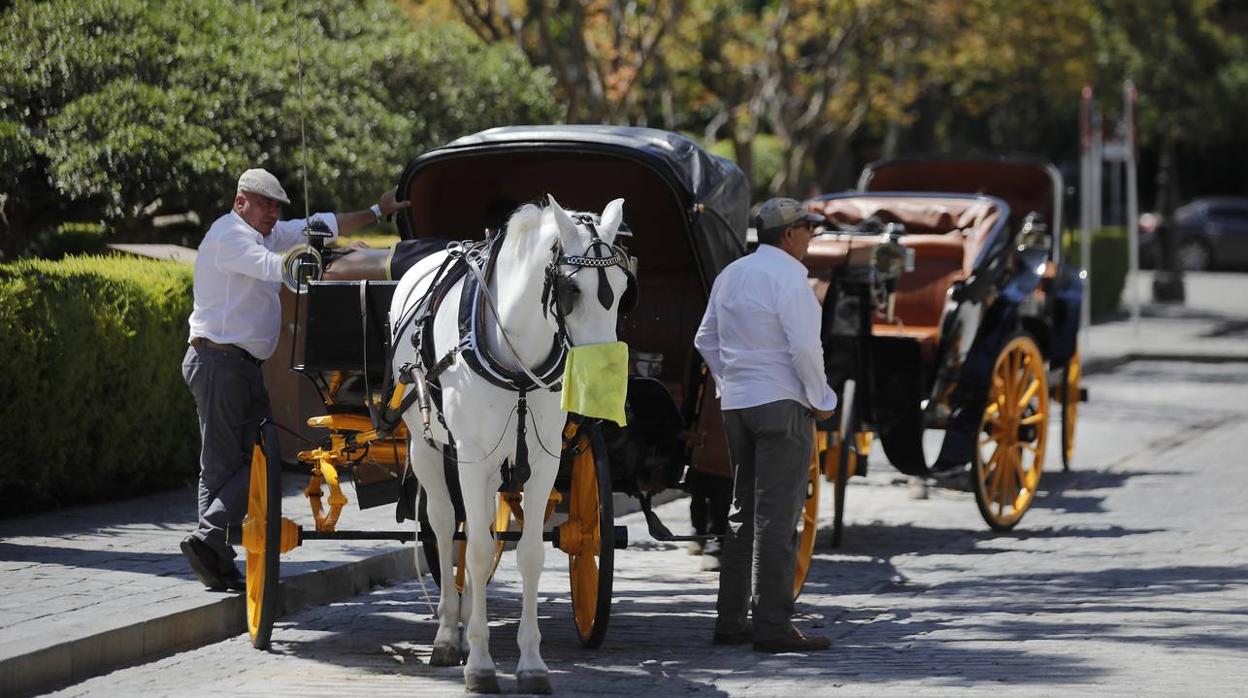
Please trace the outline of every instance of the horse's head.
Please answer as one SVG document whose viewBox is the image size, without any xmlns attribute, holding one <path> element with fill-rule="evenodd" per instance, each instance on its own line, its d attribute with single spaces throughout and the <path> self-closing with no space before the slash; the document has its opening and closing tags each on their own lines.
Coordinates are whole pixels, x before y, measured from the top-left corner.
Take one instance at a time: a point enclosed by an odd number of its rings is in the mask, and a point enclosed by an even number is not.
<svg viewBox="0 0 1248 698">
<path fill-rule="evenodd" d="M 624 199 L 616 199 L 607 204 L 600 216 L 587 213 L 567 213 L 551 196 L 542 218 L 542 239 L 552 239 L 544 277 L 543 302 L 544 314 L 557 332 L 561 331 L 570 345 L 589 345 L 616 341 L 617 314 L 630 310 L 636 295 L 635 281 L 631 272 L 627 253 L 614 244 L 622 224 Z"/>
</svg>

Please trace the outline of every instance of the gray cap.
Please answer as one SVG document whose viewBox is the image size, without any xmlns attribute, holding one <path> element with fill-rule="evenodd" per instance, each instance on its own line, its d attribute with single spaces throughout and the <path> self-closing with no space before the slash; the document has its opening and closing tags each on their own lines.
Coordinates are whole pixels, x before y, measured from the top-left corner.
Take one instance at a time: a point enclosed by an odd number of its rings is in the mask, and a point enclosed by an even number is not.
<svg viewBox="0 0 1248 698">
<path fill-rule="evenodd" d="M 253 168 L 245 171 L 240 177 L 238 181 L 237 191 L 255 193 L 288 205 L 290 203 L 289 198 L 276 177 L 265 169 Z"/>
<path fill-rule="evenodd" d="M 802 221 L 809 222 L 812 226 L 825 224 L 826 219 L 822 216 L 804 210 L 798 201 L 788 198 L 774 198 L 766 201 L 759 208 L 755 218 L 755 227 L 761 230 L 776 230 Z"/>
</svg>

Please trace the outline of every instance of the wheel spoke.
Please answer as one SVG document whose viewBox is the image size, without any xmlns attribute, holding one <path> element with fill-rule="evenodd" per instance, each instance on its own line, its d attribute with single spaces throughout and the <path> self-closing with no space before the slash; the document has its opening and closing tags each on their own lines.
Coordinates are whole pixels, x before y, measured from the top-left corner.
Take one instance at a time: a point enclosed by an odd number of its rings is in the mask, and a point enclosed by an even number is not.
<svg viewBox="0 0 1248 698">
<path fill-rule="evenodd" d="M 1026 471 L 1024 469 L 1021 449 L 1013 460 L 1013 465 L 1014 477 L 1017 481 L 1018 486 L 1021 488 L 1027 487 Z"/>
<path fill-rule="evenodd" d="M 1017 402 L 1017 407 L 1021 409 L 1027 406 L 1036 395 L 1040 387 L 1040 380 L 1033 378 L 1022 396 Z"/>
<path fill-rule="evenodd" d="M 1002 513 L 1005 503 L 1006 479 L 1010 473 L 1009 458 L 1008 453 L 998 465 L 995 480 L 995 486 L 993 494 L 993 499 L 998 503 L 998 514 Z"/>
<path fill-rule="evenodd" d="M 986 467 L 991 467 L 995 465 L 999 462 L 1003 450 L 999 445 L 994 449 L 992 454 L 985 464 Z"/>
</svg>

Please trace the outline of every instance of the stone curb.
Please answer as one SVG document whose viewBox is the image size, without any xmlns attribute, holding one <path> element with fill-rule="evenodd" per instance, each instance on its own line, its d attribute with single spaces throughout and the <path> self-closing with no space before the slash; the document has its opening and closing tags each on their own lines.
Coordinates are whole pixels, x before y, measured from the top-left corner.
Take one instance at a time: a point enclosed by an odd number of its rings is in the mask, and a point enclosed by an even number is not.
<svg viewBox="0 0 1248 698">
<path fill-rule="evenodd" d="M 246 632 L 244 597 L 238 594 L 220 594 L 215 600 L 175 609 L 158 617 L 141 620 L 0 659 L 0 685 L 5 696 L 25 696 L 60 688 L 106 672 L 217 642 Z M 410 547 L 405 548 L 282 579 L 280 617 L 311 606 L 324 604 L 352 596 L 382 585 L 414 577 L 415 557 Z"/>
</svg>

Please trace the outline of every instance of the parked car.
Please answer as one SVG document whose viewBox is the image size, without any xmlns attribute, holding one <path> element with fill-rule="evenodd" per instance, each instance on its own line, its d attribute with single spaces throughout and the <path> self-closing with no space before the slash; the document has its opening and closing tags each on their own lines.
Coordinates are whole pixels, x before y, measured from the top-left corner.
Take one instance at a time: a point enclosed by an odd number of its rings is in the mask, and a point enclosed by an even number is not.
<svg viewBox="0 0 1248 698">
<path fill-rule="evenodd" d="M 1178 268 L 1187 271 L 1201 271 L 1216 268 L 1248 268 L 1248 197 L 1209 197 L 1196 199 L 1175 210 L 1176 242 L 1175 254 Z M 1139 239 L 1141 264 L 1145 266 L 1159 266 L 1161 246 L 1160 234 L 1161 222 L 1160 215 L 1147 213 L 1140 216 Z"/>
</svg>

